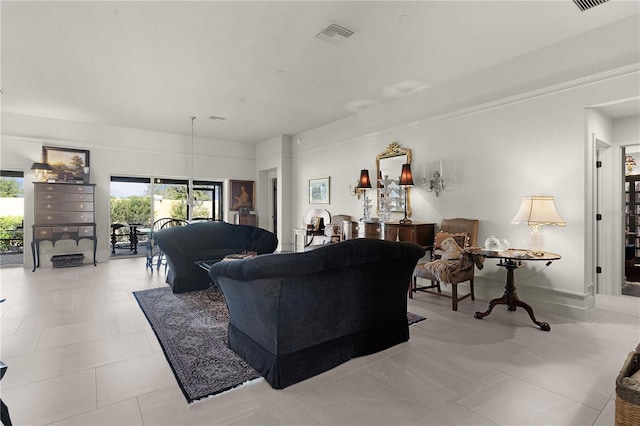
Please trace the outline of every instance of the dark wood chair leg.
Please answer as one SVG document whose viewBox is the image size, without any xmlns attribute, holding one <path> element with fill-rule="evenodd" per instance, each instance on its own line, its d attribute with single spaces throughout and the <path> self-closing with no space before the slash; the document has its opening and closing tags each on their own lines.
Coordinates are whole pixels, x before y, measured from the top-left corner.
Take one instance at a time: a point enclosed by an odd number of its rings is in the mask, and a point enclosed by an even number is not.
<svg viewBox="0 0 640 426">
<path fill-rule="evenodd" d="M 417 278 L 414 276 L 413 275 L 411 282 L 410 280 L 409 293 L 409 298 L 412 299 L 413 299 L 413 294 L 415 290 L 414 290 L 416 287 L 416 282 Z"/>
<path fill-rule="evenodd" d="M 471 296 L 471 300 L 475 300 L 474 287 L 474 281 L 472 278 L 470 281 L 470 288 Z"/>
<path fill-rule="evenodd" d="M 457 311 L 458 309 L 458 303 L 457 288 L 457 284 L 451 284 L 452 288 L 452 307 L 453 311 Z"/>
</svg>

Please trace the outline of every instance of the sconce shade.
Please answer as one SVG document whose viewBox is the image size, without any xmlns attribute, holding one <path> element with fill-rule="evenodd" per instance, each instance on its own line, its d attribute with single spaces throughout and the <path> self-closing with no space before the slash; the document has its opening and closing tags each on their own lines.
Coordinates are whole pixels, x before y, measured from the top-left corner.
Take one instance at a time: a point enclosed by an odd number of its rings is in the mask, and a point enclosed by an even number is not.
<svg viewBox="0 0 640 426">
<path fill-rule="evenodd" d="M 411 164 L 407 163 L 402 165 L 402 171 L 400 177 L 399 185 L 407 186 L 411 185 L 414 185 L 410 165 Z"/>
<path fill-rule="evenodd" d="M 51 166 L 48 163 L 34 162 L 31 167 L 31 170 L 44 170 L 48 171 L 52 170 Z"/>
<path fill-rule="evenodd" d="M 530 226 L 538 226 L 551 224 L 562 227 L 566 226 L 566 222 L 561 217 L 555 208 L 553 196 L 532 196 L 528 197 L 522 197 L 521 206 L 512 220 L 512 224 L 526 224 Z"/>
<path fill-rule="evenodd" d="M 369 176 L 369 173 L 367 169 L 362 169 L 359 181 L 358 188 L 365 189 L 367 189 L 372 188 Z"/>
</svg>

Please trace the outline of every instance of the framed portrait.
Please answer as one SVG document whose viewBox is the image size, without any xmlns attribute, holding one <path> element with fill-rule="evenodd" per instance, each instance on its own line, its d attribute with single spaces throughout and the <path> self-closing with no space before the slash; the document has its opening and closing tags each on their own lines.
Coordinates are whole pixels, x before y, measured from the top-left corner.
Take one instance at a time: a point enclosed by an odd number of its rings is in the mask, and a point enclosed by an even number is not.
<svg viewBox="0 0 640 426">
<path fill-rule="evenodd" d="M 43 161 L 51 166 L 52 170 L 49 173 L 49 177 L 53 179 L 57 182 L 81 182 L 88 183 L 90 171 L 90 151 L 66 148 L 43 146 Z"/>
<path fill-rule="evenodd" d="M 236 211 L 248 209 L 249 210 L 254 210 L 255 195 L 254 188 L 255 181 L 234 180 L 230 180 L 230 201 L 231 211 Z"/>
<path fill-rule="evenodd" d="M 317 178 L 309 179 L 309 204 L 330 204 L 330 177 L 321 177 Z"/>
</svg>

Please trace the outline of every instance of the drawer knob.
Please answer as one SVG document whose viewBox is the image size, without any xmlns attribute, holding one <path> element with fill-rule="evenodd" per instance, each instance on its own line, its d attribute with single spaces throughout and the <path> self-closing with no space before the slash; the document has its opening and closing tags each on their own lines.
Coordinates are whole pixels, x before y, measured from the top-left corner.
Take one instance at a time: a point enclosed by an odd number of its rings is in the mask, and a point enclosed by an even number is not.
<svg viewBox="0 0 640 426">
<path fill-rule="evenodd" d="M 46 216 L 46 220 L 51 220 L 54 218 L 51 216 Z"/>
<path fill-rule="evenodd" d="M 47 231 L 45 230 L 41 230 L 40 233 L 42 235 L 46 235 L 47 233 Z"/>
<path fill-rule="evenodd" d="M 48 194 L 46 196 L 47 199 L 51 199 L 54 197 L 52 195 Z"/>
<path fill-rule="evenodd" d="M 52 207 L 49 203 L 48 205 L 47 203 L 46 208 L 51 209 Z"/>
<path fill-rule="evenodd" d="M 85 205 L 81 204 L 78 206 L 82 209 L 85 207 L 83 206 Z"/>
</svg>

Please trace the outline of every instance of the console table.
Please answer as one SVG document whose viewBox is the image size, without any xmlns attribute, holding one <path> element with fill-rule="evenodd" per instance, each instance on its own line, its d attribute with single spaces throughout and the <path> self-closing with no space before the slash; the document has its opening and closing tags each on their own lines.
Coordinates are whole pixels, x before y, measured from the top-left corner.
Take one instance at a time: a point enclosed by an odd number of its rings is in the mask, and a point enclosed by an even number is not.
<svg viewBox="0 0 640 426">
<path fill-rule="evenodd" d="M 97 266 L 96 259 L 97 242 L 96 231 L 96 224 L 94 220 L 94 184 L 56 183 L 45 183 L 35 182 L 35 201 L 34 205 L 35 219 L 32 229 L 33 235 L 31 246 L 33 262 L 33 271 L 40 266 L 40 241 L 51 241 L 53 245 L 60 240 L 73 240 L 78 244 L 80 239 L 88 239 L 93 240 L 93 264 Z"/>
<path fill-rule="evenodd" d="M 528 254 L 526 250 L 517 250 L 511 249 L 498 252 L 487 251 L 477 247 L 473 247 L 465 250 L 473 255 L 499 259 L 497 266 L 504 267 L 507 271 L 507 279 L 504 293 L 502 297 L 491 300 L 487 311 L 483 312 L 475 312 L 474 318 L 481 319 L 490 314 L 495 306 L 501 304 L 507 305 L 508 311 L 515 311 L 517 307 L 522 307 L 527 311 L 532 321 L 544 331 L 550 331 L 551 327 L 548 323 L 537 321 L 531 306 L 519 299 L 516 290 L 514 279 L 514 270 L 521 267 L 523 261 L 546 261 L 550 263 L 554 260 L 562 259 L 560 255 L 553 253 L 545 252 L 540 255 L 536 255 Z"/>
<path fill-rule="evenodd" d="M 392 241 L 405 241 L 415 243 L 427 249 L 432 247 L 434 240 L 435 223 L 413 223 L 403 224 L 395 222 L 387 222 L 343 221 L 343 239 L 362 238 L 382 239 Z"/>
</svg>

